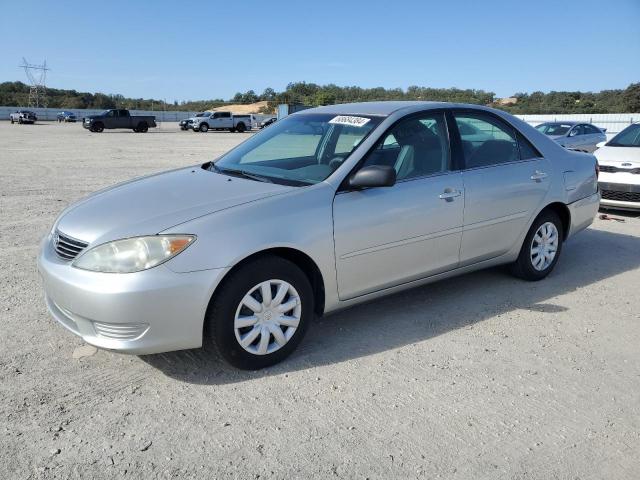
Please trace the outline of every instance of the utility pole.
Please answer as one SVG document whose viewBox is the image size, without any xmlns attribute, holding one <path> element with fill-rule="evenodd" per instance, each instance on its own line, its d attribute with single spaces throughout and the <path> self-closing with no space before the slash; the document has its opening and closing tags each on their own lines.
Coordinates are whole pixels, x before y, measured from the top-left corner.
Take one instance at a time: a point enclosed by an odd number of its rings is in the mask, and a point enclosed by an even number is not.
<svg viewBox="0 0 640 480">
<path fill-rule="evenodd" d="M 40 65 L 30 64 L 23 56 L 23 63 L 21 66 L 24 70 L 28 80 L 30 88 L 28 100 L 28 107 L 47 107 L 46 92 L 46 75 L 49 70 L 46 64 L 46 60 Z"/>
</svg>

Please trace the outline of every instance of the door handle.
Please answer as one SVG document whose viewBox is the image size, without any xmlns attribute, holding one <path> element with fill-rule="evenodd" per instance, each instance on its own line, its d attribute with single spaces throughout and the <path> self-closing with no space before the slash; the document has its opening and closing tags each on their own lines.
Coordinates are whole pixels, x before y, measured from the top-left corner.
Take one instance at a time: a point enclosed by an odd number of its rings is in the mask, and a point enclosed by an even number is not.
<svg viewBox="0 0 640 480">
<path fill-rule="evenodd" d="M 455 197 L 459 197 L 461 195 L 461 191 L 455 189 L 447 188 L 446 187 L 445 192 L 441 194 L 440 193 L 439 198 L 450 202 L 451 200 L 452 202 Z"/>
<path fill-rule="evenodd" d="M 530 176 L 531 180 L 538 182 L 547 177 L 547 173 L 537 170 L 536 170 L 533 175 Z"/>
</svg>

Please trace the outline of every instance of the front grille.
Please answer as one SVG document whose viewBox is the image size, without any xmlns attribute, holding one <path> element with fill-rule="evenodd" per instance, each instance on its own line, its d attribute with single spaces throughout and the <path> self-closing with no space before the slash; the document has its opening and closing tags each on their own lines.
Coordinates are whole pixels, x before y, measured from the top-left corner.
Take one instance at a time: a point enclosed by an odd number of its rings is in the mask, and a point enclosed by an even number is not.
<svg viewBox="0 0 640 480">
<path fill-rule="evenodd" d="M 56 231 L 53 238 L 54 248 L 58 256 L 66 260 L 73 260 L 83 249 L 87 247 L 88 243 L 67 236 L 58 231 Z"/>
<path fill-rule="evenodd" d="M 603 199 L 618 201 L 633 202 L 640 202 L 640 192 L 625 192 L 609 190 L 602 190 L 601 195 Z"/>
<path fill-rule="evenodd" d="M 602 166 L 602 164 L 599 168 L 601 172 L 616 173 L 618 172 L 625 173 L 640 174 L 640 168 L 629 169 L 621 168 L 613 166 Z"/>
</svg>

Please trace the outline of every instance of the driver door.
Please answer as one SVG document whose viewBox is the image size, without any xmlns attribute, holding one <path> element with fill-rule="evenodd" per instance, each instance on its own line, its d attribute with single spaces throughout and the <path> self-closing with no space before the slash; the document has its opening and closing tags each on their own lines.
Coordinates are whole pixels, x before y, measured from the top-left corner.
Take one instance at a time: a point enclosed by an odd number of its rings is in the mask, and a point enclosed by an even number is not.
<svg viewBox="0 0 640 480">
<path fill-rule="evenodd" d="M 336 194 L 333 205 L 335 254 L 339 296 L 342 301 L 453 269 L 458 265 L 462 231 L 464 192 L 461 173 L 452 169 L 447 126 L 444 113 L 429 112 L 403 120 L 389 130 L 365 159 L 363 165 L 390 165 L 396 170 L 397 182 L 391 187 L 384 187 L 341 191 Z"/>
</svg>

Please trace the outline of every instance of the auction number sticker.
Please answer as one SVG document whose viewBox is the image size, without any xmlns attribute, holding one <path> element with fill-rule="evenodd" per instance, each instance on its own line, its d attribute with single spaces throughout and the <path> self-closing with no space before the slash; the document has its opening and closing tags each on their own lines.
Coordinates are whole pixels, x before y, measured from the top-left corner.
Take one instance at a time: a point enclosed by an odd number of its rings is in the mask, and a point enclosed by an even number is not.
<svg viewBox="0 0 640 480">
<path fill-rule="evenodd" d="M 369 118 L 354 116 L 349 116 L 342 115 L 332 118 L 328 123 L 334 124 L 351 125 L 349 126 L 362 127 L 371 120 Z"/>
</svg>

